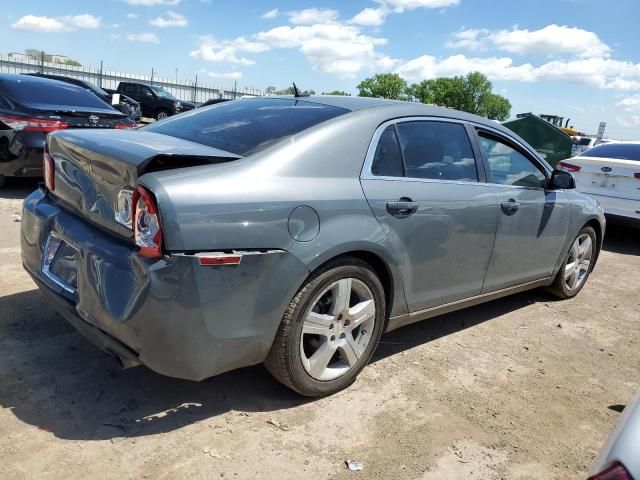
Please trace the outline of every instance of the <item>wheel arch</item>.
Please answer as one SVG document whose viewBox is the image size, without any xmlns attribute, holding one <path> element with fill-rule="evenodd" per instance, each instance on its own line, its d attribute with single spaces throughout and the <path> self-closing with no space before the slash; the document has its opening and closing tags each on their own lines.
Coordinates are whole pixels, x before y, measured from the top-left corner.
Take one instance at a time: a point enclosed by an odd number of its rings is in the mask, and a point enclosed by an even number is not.
<svg viewBox="0 0 640 480">
<path fill-rule="evenodd" d="M 597 262 L 603 242 L 604 232 L 603 226 L 600 221 L 596 218 L 591 218 L 585 223 L 581 229 L 585 227 L 589 226 L 593 228 L 596 234 L 596 241 L 597 247 L 594 260 L 593 260 L 591 269 L 592 271 Z"/>
</svg>

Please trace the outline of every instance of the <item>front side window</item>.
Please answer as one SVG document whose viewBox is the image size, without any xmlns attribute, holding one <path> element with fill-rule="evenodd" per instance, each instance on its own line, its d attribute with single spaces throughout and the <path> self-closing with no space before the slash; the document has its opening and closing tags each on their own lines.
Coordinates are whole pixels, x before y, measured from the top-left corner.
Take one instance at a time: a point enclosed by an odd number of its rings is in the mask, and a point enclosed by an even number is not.
<svg viewBox="0 0 640 480">
<path fill-rule="evenodd" d="M 537 188 L 544 188 L 546 184 L 546 177 L 538 167 L 529 159 L 515 149 L 492 136 L 479 132 L 479 139 L 480 147 L 488 161 L 492 182 L 498 184 Z"/>
<path fill-rule="evenodd" d="M 394 126 L 389 126 L 384 131 L 379 140 L 374 157 L 371 171 L 374 176 L 401 177 L 405 176 L 402 161 L 402 156 L 398 139 Z"/>
<path fill-rule="evenodd" d="M 479 181 L 473 151 L 465 127 L 461 124 L 448 122 L 428 121 L 399 122 L 397 126 L 400 144 L 403 154 L 406 177 L 413 178 L 464 181 Z"/>
</svg>

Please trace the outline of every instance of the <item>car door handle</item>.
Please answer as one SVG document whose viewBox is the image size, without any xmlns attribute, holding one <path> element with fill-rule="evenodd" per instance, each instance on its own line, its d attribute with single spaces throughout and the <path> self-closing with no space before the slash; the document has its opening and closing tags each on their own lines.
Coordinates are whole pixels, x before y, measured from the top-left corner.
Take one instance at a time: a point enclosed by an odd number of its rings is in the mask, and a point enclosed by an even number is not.
<svg viewBox="0 0 640 480">
<path fill-rule="evenodd" d="M 418 203 L 414 202 L 410 199 L 404 197 L 399 200 L 389 201 L 386 204 L 387 211 L 392 215 L 400 217 L 406 217 L 411 215 L 418 210 Z"/>
<path fill-rule="evenodd" d="M 503 212 L 507 215 L 510 216 L 514 214 L 518 211 L 520 207 L 520 203 L 513 199 L 509 199 L 508 201 L 505 201 L 501 203 L 501 207 Z"/>
</svg>

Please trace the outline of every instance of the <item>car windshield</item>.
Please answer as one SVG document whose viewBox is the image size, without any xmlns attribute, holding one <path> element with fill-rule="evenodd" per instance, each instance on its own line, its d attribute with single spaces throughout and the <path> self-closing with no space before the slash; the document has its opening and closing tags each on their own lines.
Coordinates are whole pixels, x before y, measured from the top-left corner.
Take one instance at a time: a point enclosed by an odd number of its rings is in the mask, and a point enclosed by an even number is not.
<svg viewBox="0 0 640 480">
<path fill-rule="evenodd" d="M 150 86 L 150 87 L 154 92 L 157 96 L 168 99 L 175 100 L 176 100 L 176 97 L 175 97 L 170 93 L 161 87 L 157 86 Z"/>
<path fill-rule="evenodd" d="M 603 158 L 609 158 L 625 160 L 640 161 L 640 144 L 620 143 L 609 143 L 596 146 L 580 154 L 580 156 Z"/>
<path fill-rule="evenodd" d="M 25 106 L 36 106 L 40 108 L 43 105 L 51 105 L 55 107 L 66 106 L 93 108 L 104 110 L 109 108 L 106 104 L 95 95 L 80 87 L 61 82 L 19 80 L 17 81 L 9 81 L 3 82 L 3 87 L 8 97 Z"/>
<path fill-rule="evenodd" d="M 287 136 L 293 135 L 320 123 L 350 111 L 343 108 L 293 99 L 266 98 L 231 100 L 230 101 L 201 109 L 145 127 L 144 130 L 156 132 L 199 143 L 244 156 L 254 153 Z"/>
</svg>

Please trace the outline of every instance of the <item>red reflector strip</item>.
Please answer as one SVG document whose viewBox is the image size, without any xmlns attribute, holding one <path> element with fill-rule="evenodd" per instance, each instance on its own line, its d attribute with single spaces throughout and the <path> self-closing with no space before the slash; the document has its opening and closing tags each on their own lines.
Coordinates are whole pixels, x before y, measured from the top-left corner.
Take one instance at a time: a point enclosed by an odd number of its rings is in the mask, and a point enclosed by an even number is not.
<svg viewBox="0 0 640 480">
<path fill-rule="evenodd" d="M 242 255 L 228 254 L 219 254 L 221 255 L 201 256 L 198 257 L 199 263 L 202 266 L 234 265 L 240 264 L 242 259 Z"/>
<path fill-rule="evenodd" d="M 631 476 L 628 472 L 623 465 L 618 462 L 613 462 L 602 471 L 588 478 L 588 480 L 633 480 Z"/>
<path fill-rule="evenodd" d="M 634 172 L 634 178 L 639 179 L 640 179 L 640 172 L 636 172 L 635 174 Z"/>
</svg>

